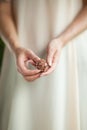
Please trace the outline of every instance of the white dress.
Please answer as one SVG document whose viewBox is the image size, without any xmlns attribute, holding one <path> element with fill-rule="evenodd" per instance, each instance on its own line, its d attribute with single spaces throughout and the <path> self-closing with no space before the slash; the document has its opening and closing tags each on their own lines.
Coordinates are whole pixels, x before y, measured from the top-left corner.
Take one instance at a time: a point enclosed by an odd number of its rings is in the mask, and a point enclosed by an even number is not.
<svg viewBox="0 0 87 130">
<path fill-rule="evenodd" d="M 21 74 L 17 72 L 16 64 L 15 59 L 11 52 L 7 42 L 3 36 L 1 36 L 6 45 L 4 56 L 2 69 L 0 79 L 0 130 L 87 130 L 87 60 L 86 56 L 87 54 L 87 30 L 71 41 L 63 48 L 59 63 L 56 68 L 54 72 L 47 76 L 38 79 L 32 82 L 28 82 L 24 80 Z M 19 37 L 21 45 L 26 48 L 31 48 L 40 58 L 45 58 L 46 54 L 46 50 L 48 42 L 54 37 L 57 36 L 71 23 L 82 7 L 82 0 L 16 0 L 12 1 L 12 11 L 14 15 L 15 20 L 17 24 L 18 37 Z"/>
</svg>

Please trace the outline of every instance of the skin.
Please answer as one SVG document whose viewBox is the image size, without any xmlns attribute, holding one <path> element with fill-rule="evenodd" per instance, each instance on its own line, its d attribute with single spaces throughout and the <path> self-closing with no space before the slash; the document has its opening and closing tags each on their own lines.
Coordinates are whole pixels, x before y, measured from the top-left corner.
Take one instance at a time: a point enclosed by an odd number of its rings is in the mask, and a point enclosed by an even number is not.
<svg viewBox="0 0 87 130">
<path fill-rule="evenodd" d="M 66 29 L 67 30 L 63 30 L 65 31 L 61 33 L 63 34 L 59 34 L 61 35 L 57 37 L 52 40 L 48 45 L 48 50 L 47 61 L 49 65 L 50 63 L 51 68 L 46 72 L 40 75 L 43 76 L 47 75 L 49 74 L 55 70 L 57 64 L 58 64 L 61 53 L 63 48 L 67 43 L 78 35 L 82 32 L 86 30 L 87 28 L 87 5 L 85 0 L 85 4 L 82 9 L 74 20 Z M 56 54 L 55 56 L 55 52 L 57 52 Z"/>
<path fill-rule="evenodd" d="M 0 5 L 0 33 L 5 37 L 9 44 L 12 50 L 15 55 L 17 66 L 17 71 L 21 73 L 25 80 L 30 81 L 28 82 L 33 81 L 41 77 L 41 76 L 45 76 L 50 74 L 56 69 L 56 65 L 58 64 L 62 50 L 67 43 L 72 39 L 74 38 L 82 32 L 86 30 L 87 28 L 87 4 L 86 0 L 83 0 L 83 7 L 82 9 L 72 22 L 64 31 L 61 35 L 57 37 L 52 39 L 48 44 L 47 51 L 47 57 L 46 59 L 50 67 L 46 72 L 41 73 L 40 70 L 30 70 L 26 68 L 26 64 L 25 63 L 30 60 L 30 63 L 34 65 L 35 65 L 35 62 L 40 61 L 40 59 L 32 50 L 21 47 L 21 44 L 18 38 L 16 27 L 16 25 L 13 19 L 11 12 L 11 6 L 10 2 L 1 2 Z"/>
</svg>

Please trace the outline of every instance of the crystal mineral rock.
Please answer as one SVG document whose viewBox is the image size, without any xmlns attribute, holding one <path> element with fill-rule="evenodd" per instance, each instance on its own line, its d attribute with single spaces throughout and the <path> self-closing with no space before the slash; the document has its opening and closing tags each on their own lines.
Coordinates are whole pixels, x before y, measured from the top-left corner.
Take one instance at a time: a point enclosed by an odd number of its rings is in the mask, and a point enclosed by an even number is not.
<svg viewBox="0 0 87 130">
<path fill-rule="evenodd" d="M 36 65 L 37 69 L 41 70 L 43 72 L 44 70 L 44 72 L 48 70 L 49 66 L 46 61 L 47 60 L 41 59 L 40 61 L 36 63 Z"/>
</svg>

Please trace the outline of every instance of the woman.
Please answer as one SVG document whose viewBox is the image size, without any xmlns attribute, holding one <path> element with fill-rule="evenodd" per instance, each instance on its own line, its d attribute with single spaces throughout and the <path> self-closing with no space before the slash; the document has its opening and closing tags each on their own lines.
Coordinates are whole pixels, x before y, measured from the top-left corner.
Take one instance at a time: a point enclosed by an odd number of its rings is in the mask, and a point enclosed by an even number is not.
<svg viewBox="0 0 87 130">
<path fill-rule="evenodd" d="M 85 100 L 87 97 L 86 90 L 87 90 L 86 86 L 87 82 L 86 80 L 87 72 L 86 65 L 87 67 L 86 53 L 87 55 L 87 42 L 86 44 L 87 36 L 87 8 L 86 1 L 76 0 L 0 0 L 0 35 L 6 45 L 4 56 L 3 65 L 1 73 L 0 88 L 0 130 L 87 130 L 87 126 L 86 122 L 87 118 L 86 114 L 87 106 L 87 101 Z M 42 72 L 36 68 L 37 69 L 32 69 L 32 66 L 27 66 L 31 63 L 34 67 L 36 62 L 40 62 L 41 58 L 46 59 L 46 61 L 49 66 L 48 70 L 46 72 Z"/>
</svg>

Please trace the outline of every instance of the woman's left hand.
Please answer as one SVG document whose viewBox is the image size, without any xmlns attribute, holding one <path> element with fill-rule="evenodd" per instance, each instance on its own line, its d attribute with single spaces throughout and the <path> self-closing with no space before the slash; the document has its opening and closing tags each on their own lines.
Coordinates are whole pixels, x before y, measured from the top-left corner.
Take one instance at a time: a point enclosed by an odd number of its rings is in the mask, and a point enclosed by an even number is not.
<svg viewBox="0 0 87 130">
<path fill-rule="evenodd" d="M 41 76 L 45 76 L 49 74 L 55 70 L 57 64 L 58 64 L 60 56 L 63 46 L 62 41 L 58 39 L 54 39 L 48 44 L 47 51 L 47 59 L 46 57 L 47 62 L 50 67 L 46 72 L 41 73 L 40 77 Z"/>
</svg>

